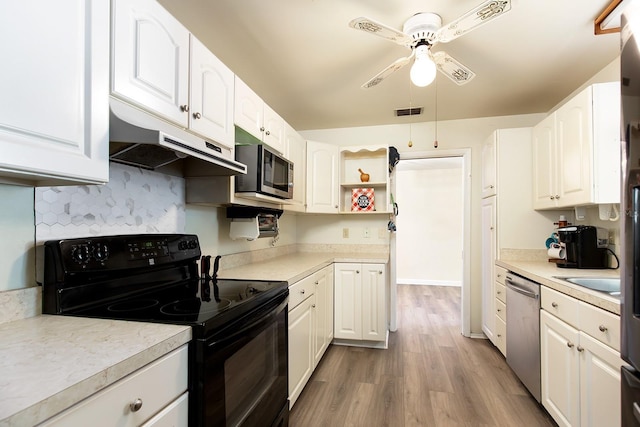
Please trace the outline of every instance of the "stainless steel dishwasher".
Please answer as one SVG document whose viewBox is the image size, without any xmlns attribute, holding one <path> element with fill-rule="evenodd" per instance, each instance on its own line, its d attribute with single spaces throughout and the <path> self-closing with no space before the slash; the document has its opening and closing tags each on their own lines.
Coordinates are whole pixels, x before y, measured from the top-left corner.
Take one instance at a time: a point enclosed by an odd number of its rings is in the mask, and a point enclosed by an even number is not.
<svg viewBox="0 0 640 427">
<path fill-rule="evenodd" d="M 506 295 L 507 316 L 506 331 L 507 363 L 539 403 L 541 399 L 540 345 L 540 326 L 539 322 L 540 300 L 540 285 L 521 276 L 508 272 L 505 282 L 507 288 Z"/>
</svg>

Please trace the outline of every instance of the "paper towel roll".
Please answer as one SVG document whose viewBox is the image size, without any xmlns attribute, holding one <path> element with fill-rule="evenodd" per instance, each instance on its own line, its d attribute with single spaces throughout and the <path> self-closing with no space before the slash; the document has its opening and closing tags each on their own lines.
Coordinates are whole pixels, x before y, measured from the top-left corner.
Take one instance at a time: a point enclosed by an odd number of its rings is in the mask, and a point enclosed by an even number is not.
<svg viewBox="0 0 640 427">
<path fill-rule="evenodd" d="M 552 246 L 548 249 L 548 253 L 549 257 L 557 259 L 566 259 L 566 251 L 564 247 Z"/>
</svg>

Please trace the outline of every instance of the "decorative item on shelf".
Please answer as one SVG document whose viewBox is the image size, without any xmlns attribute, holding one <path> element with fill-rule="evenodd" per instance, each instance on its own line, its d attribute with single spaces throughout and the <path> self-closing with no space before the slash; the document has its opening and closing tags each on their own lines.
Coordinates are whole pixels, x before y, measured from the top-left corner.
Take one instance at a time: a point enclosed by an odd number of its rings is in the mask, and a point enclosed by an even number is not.
<svg viewBox="0 0 640 427">
<path fill-rule="evenodd" d="M 370 178 L 370 175 L 367 173 L 366 173 L 359 168 L 358 170 L 360 173 L 360 178 L 361 182 L 369 182 Z"/>
<path fill-rule="evenodd" d="M 352 212 L 370 212 L 375 210 L 374 203 L 375 196 L 373 188 L 352 188 L 351 209 Z"/>
</svg>

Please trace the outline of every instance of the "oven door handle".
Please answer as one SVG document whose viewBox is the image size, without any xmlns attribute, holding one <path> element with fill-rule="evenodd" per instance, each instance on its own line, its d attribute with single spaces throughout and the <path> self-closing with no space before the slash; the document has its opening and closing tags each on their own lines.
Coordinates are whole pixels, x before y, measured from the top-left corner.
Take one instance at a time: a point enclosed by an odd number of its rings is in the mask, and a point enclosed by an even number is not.
<svg viewBox="0 0 640 427">
<path fill-rule="evenodd" d="M 211 348 L 225 343 L 233 340 L 237 337 L 242 335 L 249 331 L 250 331 L 261 325 L 265 325 L 271 323 L 278 315 L 283 309 L 285 309 L 288 303 L 288 296 L 285 300 L 276 307 L 267 313 L 263 315 L 261 314 L 259 319 L 251 323 L 236 331 L 232 334 L 228 335 L 221 339 L 213 341 L 207 344 L 207 347 Z"/>
</svg>

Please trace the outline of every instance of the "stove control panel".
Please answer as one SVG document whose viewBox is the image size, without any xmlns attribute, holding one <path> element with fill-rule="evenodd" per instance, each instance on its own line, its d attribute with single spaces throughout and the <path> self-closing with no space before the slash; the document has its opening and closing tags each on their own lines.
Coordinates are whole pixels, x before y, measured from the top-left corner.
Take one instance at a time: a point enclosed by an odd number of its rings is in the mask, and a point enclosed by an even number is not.
<svg viewBox="0 0 640 427">
<path fill-rule="evenodd" d="M 72 272 L 124 269 L 165 264 L 180 261 L 199 258 L 201 253 L 197 235 L 173 234 L 146 234 L 142 235 L 101 236 L 92 238 L 70 239 L 45 242 L 45 257 L 49 257 L 48 262 L 61 266 L 63 271 Z"/>
</svg>

